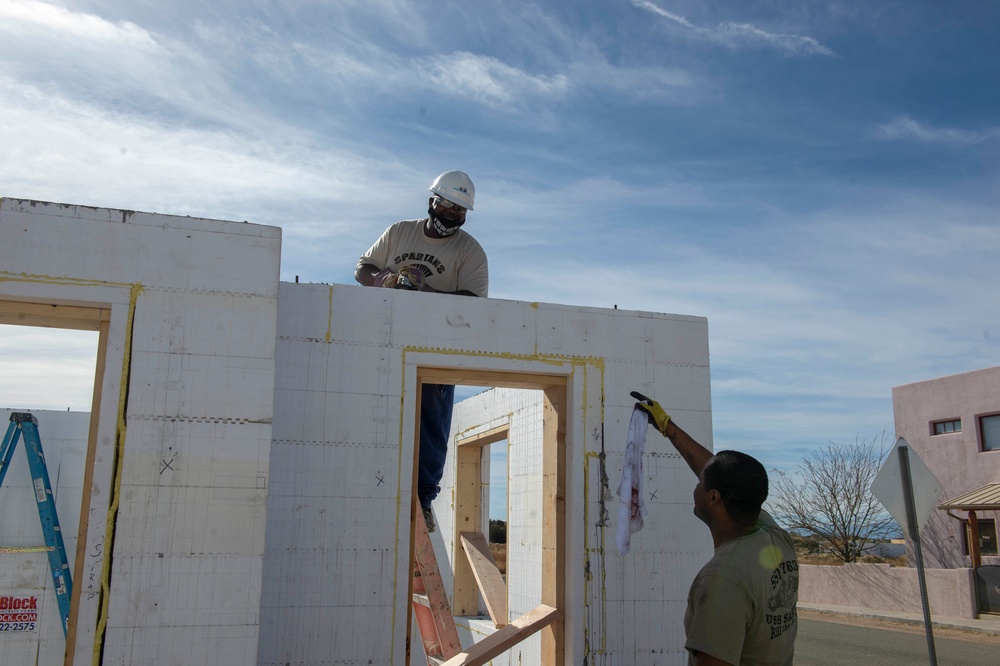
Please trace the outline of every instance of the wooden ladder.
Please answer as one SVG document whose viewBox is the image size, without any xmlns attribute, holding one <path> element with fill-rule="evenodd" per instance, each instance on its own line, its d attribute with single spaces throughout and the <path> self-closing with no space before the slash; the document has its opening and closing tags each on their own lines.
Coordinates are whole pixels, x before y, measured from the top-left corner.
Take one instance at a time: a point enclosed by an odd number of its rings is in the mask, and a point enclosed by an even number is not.
<svg viewBox="0 0 1000 666">
<path fill-rule="evenodd" d="M 563 617 L 557 608 L 541 605 L 510 623 L 506 622 L 506 589 L 486 544 L 485 535 L 467 532 L 461 533 L 460 538 L 492 617 L 499 630 L 463 651 L 458 636 L 454 618 L 442 580 L 421 508 L 415 503 L 413 524 L 414 536 L 414 559 L 412 575 L 412 602 L 413 610 L 429 666 L 482 666 L 495 657 L 515 646 L 536 632 Z"/>
<path fill-rule="evenodd" d="M 462 650 L 453 616 L 422 511 L 417 504 L 413 522 L 414 534 L 413 597 L 412 602 L 414 615 L 424 648 L 424 652 L 430 664 L 439 664 L 460 654 Z"/>
</svg>

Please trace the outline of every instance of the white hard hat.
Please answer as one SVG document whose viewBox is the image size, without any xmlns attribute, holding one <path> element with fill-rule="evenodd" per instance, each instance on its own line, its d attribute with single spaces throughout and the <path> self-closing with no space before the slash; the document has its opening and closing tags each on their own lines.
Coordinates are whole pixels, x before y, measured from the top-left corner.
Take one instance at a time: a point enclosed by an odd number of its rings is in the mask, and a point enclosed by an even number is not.
<svg viewBox="0 0 1000 666">
<path fill-rule="evenodd" d="M 434 181 L 429 189 L 432 193 L 467 209 L 473 210 L 475 194 L 475 188 L 469 176 L 461 171 L 448 171 L 439 175 Z"/>
</svg>

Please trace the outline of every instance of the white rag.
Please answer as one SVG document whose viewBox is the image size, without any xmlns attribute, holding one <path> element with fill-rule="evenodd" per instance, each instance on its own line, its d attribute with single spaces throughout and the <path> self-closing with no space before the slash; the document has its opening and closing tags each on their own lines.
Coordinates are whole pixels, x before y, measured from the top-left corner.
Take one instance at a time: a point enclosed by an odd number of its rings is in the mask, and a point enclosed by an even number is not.
<svg viewBox="0 0 1000 666">
<path fill-rule="evenodd" d="M 626 555 L 630 549 L 630 536 L 643 528 L 643 517 L 647 512 L 642 496 L 643 476 L 642 458 L 644 451 L 649 420 L 646 411 L 634 409 L 631 418 L 623 464 L 622 479 L 617 492 L 620 499 L 616 539 L 617 546 L 621 555 Z"/>
</svg>

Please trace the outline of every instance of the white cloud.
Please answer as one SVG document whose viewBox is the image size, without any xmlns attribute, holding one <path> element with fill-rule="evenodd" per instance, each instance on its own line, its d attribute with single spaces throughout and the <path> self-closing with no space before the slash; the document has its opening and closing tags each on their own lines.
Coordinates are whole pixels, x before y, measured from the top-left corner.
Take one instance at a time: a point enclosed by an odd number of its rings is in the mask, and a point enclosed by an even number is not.
<svg viewBox="0 0 1000 666">
<path fill-rule="evenodd" d="M 835 56 L 833 51 L 813 38 L 805 36 L 768 32 L 750 24 L 730 22 L 721 24 L 712 32 L 713 36 L 723 43 L 733 48 L 764 46 L 773 48 L 787 55 L 812 55 Z"/>
<path fill-rule="evenodd" d="M 427 70 L 432 84 L 458 97 L 481 101 L 493 106 L 510 107 L 536 97 L 562 97 L 568 90 L 568 81 L 566 76 L 559 74 L 551 76 L 537 76 L 506 64 L 496 58 L 465 52 L 432 56 L 417 64 L 417 70 Z"/>
<path fill-rule="evenodd" d="M 632 5 L 638 8 L 646 10 L 659 15 L 680 25 L 686 28 L 697 31 L 702 30 L 681 16 L 663 9 L 654 3 L 648 0 L 632 0 Z"/>
<path fill-rule="evenodd" d="M 59 91 L 59 95 L 88 103 L 163 119 L 184 115 L 188 123 L 265 126 L 257 109 L 233 93 L 226 75 L 215 62 L 187 44 L 159 35 L 128 22 L 112 22 L 87 13 L 75 12 L 38 2 L 13 2 L 0 0 L 0 62 L 5 62 L 7 78 L 28 83 L 35 88 Z"/>
<path fill-rule="evenodd" d="M 900 116 L 889 122 L 878 126 L 875 131 L 876 137 L 887 140 L 914 140 L 922 142 L 949 145 L 961 147 L 975 145 L 1000 138 L 1000 126 L 976 131 L 962 129 L 941 127 L 934 127 L 923 124 L 907 116 Z"/>
<path fill-rule="evenodd" d="M 272 86 L 285 90 L 294 80 L 296 101 L 309 105 L 327 103 L 318 112 L 326 125 L 339 121 L 338 110 L 365 114 L 362 105 L 407 94 L 439 94 L 493 111 L 535 115 L 546 127 L 557 122 L 551 116 L 553 106 L 566 103 L 583 91 L 611 92 L 621 99 L 656 99 L 687 104 L 703 97 L 689 74 L 673 67 L 613 65 L 590 40 L 567 32 L 552 18 L 533 9 L 530 40 L 521 35 L 517 50 L 505 50 L 505 57 L 464 50 L 434 52 L 439 44 L 423 37 L 427 27 L 418 10 L 405 3 L 390 3 L 388 14 L 359 18 L 368 10 L 332 8 L 318 20 L 339 22 L 330 38 L 320 41 L 249 18 L 224 24 L 193 13 L 187 34 L 146 29 L 128 21 L 115 21 L 42 3 L 0 1 L 0 44 L 0 60 L 9 63 L 7 76 L 41 89 L 51 88 L 63 96 L 173 122 L 181 115 L 185 124 L 199 123 L 262 132 L 273 126 L 273 118 L 248 95 Z M 411 39 L 406 50 L 373 34 L 391 20 L 393 39 Z M 497 17 L 507 30 L 524 32 L 515 13 Z M 260 81 L 253 83 L 247 63 L 259 73 Z M 531 69 L 518 64 L 519 59 L 534 63 Z"/>
<path fill-rule="evenodd" d="M 221 199 L 293 196 L 327 198 L 339 192 L 342 197 L 354 189 L 344 174 L 363 166 L 364 160 L 356 156 L 311 152 L 288 144 L 290 137 L 284 134 L 278 143 L 223 131 L 170 126 L 70 100 L 46 90 L 28 87 L 6 78 L 0 78 L 3 102 L 0 106 L 0 125 L 7 158 L 0 163 L 0 176 L 8 189 L 21 185 L 31 189 L 46 184 L 50 191 L 62 190 L 77 202 L 92 201 L 96 195 L 118 203 L 135 204 L 136 193 L 142 192 L 145 204 L 168 202 L 160 198 L 170 191 L 183 198 L 169 203 L 186 211 L 202 209 Z M 102 189 L 94 191 L 94 173 L 101 173 Z"/>
<path fill-rule="evenodd" d="M 93 15 L 75 12 L 35 0 L 0 0 L 0 34 L 7 34 L 9 40 L 15 36 L 29 40 L 42 39 L 49 42 L 54 35 L 60 40 L 72 39 L 79 44 L 89 44 L 94 46 L 153 52 L 159 49 L 155 39 L 145 30 L 131 22 L 114 23 Z"/>
<path fill-rule="evenodd" d="M 734 50 L 748 48 L 771 48 L 788 56 L 811 55 L 835 56 L 834 51 L 811 37 L 790 34 L 769 32 L 748 23 L 727 22 L 721 23 L 713 28 L 706 28 L 695 25 L 682 16 L 664 9 L 649 0 L 632 0 L 632 6 L 658 15 L 684 28 L 699 38 L 723 45 Z"/>
</svg>

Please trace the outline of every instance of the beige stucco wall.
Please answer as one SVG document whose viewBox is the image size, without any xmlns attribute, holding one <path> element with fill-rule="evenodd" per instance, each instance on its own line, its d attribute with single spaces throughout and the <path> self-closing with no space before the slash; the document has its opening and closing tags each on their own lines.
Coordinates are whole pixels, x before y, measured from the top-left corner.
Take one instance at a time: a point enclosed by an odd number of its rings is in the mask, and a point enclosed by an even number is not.
<svg viewBox="0 0 1000 666">
<path fill-rule="evenodd" d="M 950 499 L 988 484 L 1000 482 L 1000 451 L 981 451 L 978 417 L 1000 412 L 1000 366 L 896 387 L 892 389 L 896 436 L 905 438 L 911 448 L 935 475 L 945 489 L 941 500 Z M 920 532 L 924 565 L 929 568 L 958 568 L 971 566 L 969 555 L 963 555 L 963 523 L 947 515 L 946 511 L 936 510 Z M 962 419 L 962 432 L 932 435 L 932 425 L 935 421 Z M 978 519 L 994 519 L 1000 525 L 1000 512 L 984 511 L 977 514 Z M 983 557 L 983 564 L 1000 564 L 999 557 Z M 954 515 L 964 519 L 968 515 L 963 511 L 953 511 Z M 908 542 L 908 555 L 913 562 L 913 546 Z"/>
<path fill-rule="evenodd" d="M 844 606 L 865 609 L 923 613 L 916 568 L 896 567 L 886 564 L 866 564 L 856 563 L 840 566 L 800 565 L 799 602 Z M 973 569 L 959 569 L 926 569 L 925 576 L 931 614 L 946 617 L 977 618 L 973 584 Z"/>
</svg>

